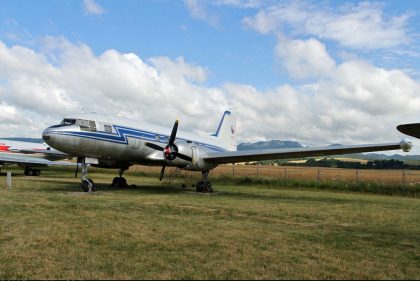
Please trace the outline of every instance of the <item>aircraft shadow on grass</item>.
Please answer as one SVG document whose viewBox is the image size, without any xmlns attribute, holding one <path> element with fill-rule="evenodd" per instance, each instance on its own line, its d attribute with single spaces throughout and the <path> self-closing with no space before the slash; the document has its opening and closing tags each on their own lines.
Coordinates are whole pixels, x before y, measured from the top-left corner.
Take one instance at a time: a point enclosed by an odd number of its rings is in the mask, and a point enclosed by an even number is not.
<svg viewBox="0 0 420 281">
<path fill-rule="evenodd" d="M 100 193 L 105 193 L 119 191 L 132 193 L 136 193 L 136 196 L 141 196 L 141 194 L 150 194 L 163 195 L 167 194 L 180 195 L 188 195 L 196 197 L 208 196 L 213 197 L 228 197 L 239 200 L 262 200 L 274 202 L 292 202 L 300 204 L 320 203 L 337 204 L 343 204 L 357 201 L 357 199 L 351 198 L 332 198 L 328 196 L 323 196 L 321 192 L 318 197 L 306 196 L 302 195 L 298 196 L 291 196 L 284 193 L 275 195 L 271 194 L 263 194 L 253 191 L 254 192 L 232 191 L 218 191 L 211 193 L 197 193 L 194 188 L 189 187 L 185 188 L 174 185 L 152 185 L 148 184 L 140 185 L 131 185 L 127 187 L 114 187 L 104 183 L 98 183 L 96 186 L 96 191 Z M 56 181 L 48 181 L 51 183 L 56 183 L 56 186 L 43 188 L 44 191 L 80 192 L 78 186 L 71 183 L 64 183 L 58 180 Z"/>
</svg>

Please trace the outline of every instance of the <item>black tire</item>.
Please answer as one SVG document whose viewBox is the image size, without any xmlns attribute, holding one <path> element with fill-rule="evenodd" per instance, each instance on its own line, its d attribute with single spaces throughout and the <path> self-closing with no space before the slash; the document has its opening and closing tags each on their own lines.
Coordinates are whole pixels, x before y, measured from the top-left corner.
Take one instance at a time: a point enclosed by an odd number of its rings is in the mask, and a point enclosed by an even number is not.
<svg viewBox="0 0 420 281">
<path fill-rule="evenodd" d="M 33 172 L 33 176 L 40 176 L 41 175 L 41 171 L 38 169 L 34 169 Z"/>
<path fill-rule="evenodd" d="M 120 178 L 119 186 L 122 187 L 127 187 L 128 185 L 126 179 L 123 177 Z"/>
<path fill-rule="evenodd" d="M 118 186 L 120 185 L 120 178 L 118 177 L 114 177 L 113 181 L 112 182 L 111 187 Z"/>
<path fill-rule="evenodd" d="M 82 188 L 84 192 L 89 192 L 89 183 L 93 185 L 92 186 L 91 190 L 93 193 L 96 189 L 95 188 L 94 182 L 92 180 L 88 179 L 82 179 Z"/>
<path fill-rule="evenodd" d="M 87 181 L 86 180 L 82 180 L 82 188 L 84 192 L 88 192 L 89 190 L 89 186 Z"/>
<path fill-rule="evenodd" d="M 202 192 L 203 190 L 202 182 L 197 182 L 196 187 L 196 191 L 198 192 Z"/>
</svg>

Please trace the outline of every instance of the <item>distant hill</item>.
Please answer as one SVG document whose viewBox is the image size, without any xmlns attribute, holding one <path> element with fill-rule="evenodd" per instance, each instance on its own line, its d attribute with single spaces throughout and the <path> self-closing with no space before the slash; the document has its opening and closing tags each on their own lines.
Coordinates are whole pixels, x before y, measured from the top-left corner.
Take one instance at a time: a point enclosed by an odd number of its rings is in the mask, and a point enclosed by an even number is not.
<svg viewBox="0 0 420 281">
<path fill-rule="evenodd" d="M 352 158 L 359 158 L 367 160 L 391 160 L 391 159 L 403 161 L 410 160 L 420 160 L 420 155 L 403 155 L 397 154 L 389 155 L 377 153 L 366 153 L 364 154 L 353 154 L 345 155 L 345 157 Z"/>
<path fill-rule="evenodd" d="M 271 140 L 267 141 L 261 141 L 254 143 L 242 143 L 238 145 L 237 149 L 240 151 L 248 150 L 269 149 L 279 149 L 294 148 L 298 148 L 303 147 L 299 142 L 291 141 Z"/>
<path fill-rule="evenodd" d="M 13 138 L 7 137 L 9 138 L 0 138 L 1 139 L 15 141 L 31 142 L 36 143 L 42 143 L 44 142 L 43 139 L 39 138 L 21 138 L 17 137 Z"/>
</svg>

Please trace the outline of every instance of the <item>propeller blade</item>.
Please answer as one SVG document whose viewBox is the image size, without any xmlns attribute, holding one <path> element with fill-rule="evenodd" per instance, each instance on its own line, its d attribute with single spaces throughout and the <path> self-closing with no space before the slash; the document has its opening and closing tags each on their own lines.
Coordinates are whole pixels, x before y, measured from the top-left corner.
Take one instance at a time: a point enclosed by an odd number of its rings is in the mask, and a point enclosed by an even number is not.
<svg viewBox="0 0 420 281">
<path fill-rule="evenodd" d="M 178 157 L 182 159 L 187 161 L 192 162 L 192 158 L 186 155 L 185 155 L 178 153 L 177 152 L 176 157 Z"/>
<path fill-rule="evenodd" d="M 178 125 L 179 121 L 177 120 L 176 120 L 171 133 L 170 140 L 169 138 L 168 146 L 172 146 L 173 145 L 175 140 L 178 127 Z"/>
<path fill-rule="evenodd" d="M 164 149 L 165 148 L 158 145 L 151 143 L 146 142 L 145 145 L 150 148 L 160 151 L 163 151 Z"/>
<path fill-rule="evenodd" d="M 165 169 L 166 163 L 164 163 L 162 167 L 159 180 L 162 181 Z"/>
</svg>

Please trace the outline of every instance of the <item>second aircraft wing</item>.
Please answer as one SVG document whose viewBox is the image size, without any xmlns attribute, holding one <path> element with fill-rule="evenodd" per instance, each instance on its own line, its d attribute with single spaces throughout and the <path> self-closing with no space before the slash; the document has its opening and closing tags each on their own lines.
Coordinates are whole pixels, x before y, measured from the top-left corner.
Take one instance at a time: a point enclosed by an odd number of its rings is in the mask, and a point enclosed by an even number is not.
<svg viewBox="0 0 420 281">
<path fill-rule="evenodd" d="M 68 162 L 62 161 L 52 161 L 45 159 L 33 156 L 28 156 L 20 154 L 12 153 L 7 153 L 4 152 L 0 153 L 0 164 L 15 164 L 19 165 L 38 166 L 74 166 L 77 164 L 75 163 Z"/>
</svg>

